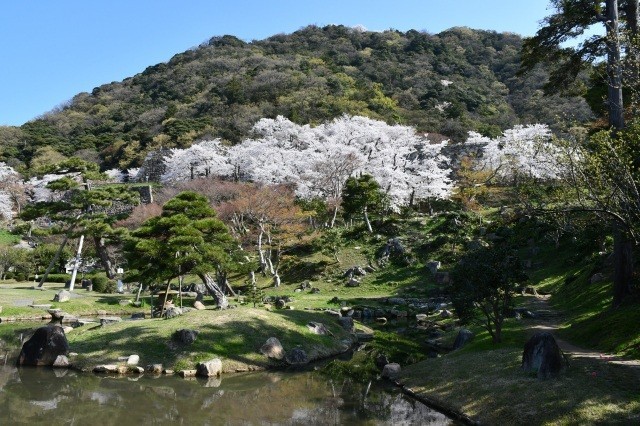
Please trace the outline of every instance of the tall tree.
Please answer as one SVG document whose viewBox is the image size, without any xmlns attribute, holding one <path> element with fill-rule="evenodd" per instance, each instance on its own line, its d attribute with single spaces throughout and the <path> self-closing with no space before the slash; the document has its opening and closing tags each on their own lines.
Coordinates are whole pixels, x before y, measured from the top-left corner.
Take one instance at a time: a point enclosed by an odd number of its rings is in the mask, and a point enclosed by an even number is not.
<svg viewBox="0 0 640 426">
<path fill-rule="evenodd" d="M 543 26 L 532 38 L 525 40 L 522 52 L 521 72 L 529 71 L 542 62 L 556 64 L 547 86 L 548 90 L 567 89 L 587 64 L 592 63 L 605 56 L 607 61 L 606 74 L 608 119 L 614 135 L 625 127 L 624 117 L 623 86 L 635 86 L 639 81 L 631 79 L 625 81 L 623 77 L 623 65 L 621 31 L 624 35 L 624 50 L 629 53 L 630 69 L 637 69 L 638 0 L 611 0 L 601 1 L 579 0 L 552 0 L 551 4 L 556 9 L 556 13 L 545 18 Z M 623 222 L 614 218 L 612 222 L 614 241 L 614 306 L 618 305 L 629 292 L 633 275 L 633 241 Z M 573 40 L 583 35 L 588 28 L 599 23 L 605 26 L 606 32 L 604 36 L 594 35 L 579 43 L 574 47 L 563 47 L 562 43 Z"/>
<path fill-rule="evenodd" d="M 199 276 L 209 291 L 215 298 L 220 308 L 227 308 L 228 302 L 224 290 L 226 283 L 226 274 L 234 259 L 233 255 L 237 249 L 237 244 L 222 221 L 216 217 L 216 213 L 209 205 L 208 201 L 205 197 L 194 192 L 183 192 L 167 202 L 163 207 L 162 215 L 149 219 L 138 229 L 132 233 L 132 237 L 125 245 L 125 253 L 130 268 L 135 269 L 149 282 L 167 282 L 167 287 L 173 278 L 188 274 L 195 274 Z M 216 274 L 216 281 L 210 274 Z"/>
</svg>

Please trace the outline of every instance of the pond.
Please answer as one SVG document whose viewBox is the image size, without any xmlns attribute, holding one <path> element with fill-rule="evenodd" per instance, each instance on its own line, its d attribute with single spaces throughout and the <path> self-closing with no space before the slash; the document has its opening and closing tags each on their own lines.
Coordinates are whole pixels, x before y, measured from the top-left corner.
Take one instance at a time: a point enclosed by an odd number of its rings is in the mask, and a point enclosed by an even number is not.
<svg viewBox="0 0 640 426">
<path fill-rule="evenodd" d="M 434 425 L 453 424 L 444 415 L 404 396 L 395 388 L 378 385 L 367 386 L 347 380 L 330 379 L 315 372 L 264 372 L 224 376 L 220 379 L 198 379 L 188 380 L 173 376 L 109 377 L 68 370 L 41 368 L 18 368 L 7 365 L 0 368 L 0 424 L 87 425 L 148 425 L 177 424 L 212 425 L 227 424 L 310 425 L 345 424 Z"/>
</svg>

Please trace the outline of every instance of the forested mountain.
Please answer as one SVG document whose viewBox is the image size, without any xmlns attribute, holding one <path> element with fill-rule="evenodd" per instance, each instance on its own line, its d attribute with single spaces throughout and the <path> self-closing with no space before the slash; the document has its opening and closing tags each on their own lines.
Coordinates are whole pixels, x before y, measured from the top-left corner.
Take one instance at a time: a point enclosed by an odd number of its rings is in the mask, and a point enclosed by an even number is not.
<svg viewBox="0 0 640 426">
<path fill-rule="evenodd" d="M 345 113 L 415 126 L 419 132 L 441 133 L 455 141 L 463 141 L 470 130 L 492 137 L 513 125 L 538 122 L 548 124 L 557 132 L 591 117 L 591 111 L 582 98 L 543 97 L 541 88 L 547 79 L 547 72 L 540 68 L 524 77 L 516 76 L 522 39 L 515 34 L 454 28 L 435 35 L 412 30 L 405 33 L 398 31 L 370 32 L 342 26 L 309 26 L 289 35 L 276 35 L 264 40 L 247 43 L 233 36 L 215 37 L 197 47 L 174 56 L 170 61 L 152 66 L 131 78 L 97 87 L 90 93 L 80 93 L 64 105 L 19 127 L 0 127 L 0 161 L 32 167 L 52 159 L 74 155 L 101 163 L 104 168 L 139 166 L 147 152 L 163 147 L 186 147 L 199 139 L 218 137 L 235 144 L 248 135 L 254 123 L 264 117 L 272 118 L 281 115 L 299 124 L 317 124 Z"/>
</svg>

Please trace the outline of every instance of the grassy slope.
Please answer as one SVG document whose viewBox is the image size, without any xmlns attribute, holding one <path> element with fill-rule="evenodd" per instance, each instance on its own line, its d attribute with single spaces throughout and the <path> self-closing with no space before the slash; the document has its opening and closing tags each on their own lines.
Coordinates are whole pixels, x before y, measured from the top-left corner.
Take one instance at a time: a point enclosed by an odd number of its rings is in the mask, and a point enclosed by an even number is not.
<svg viewBox="0 0 640 426">
<path fill-rule="evenodd" d="M 532 331 L 530 322 L 510 319 L 504 332 L 504 342 L 498 346 L 492 343 L 488 333 L 477 327 L 473 328 L 477 335 L 474 341 L 464 349 L 434 360 L 430 359 L 408 367 L 403 371 L 403 382 L 417 392 L 436 399 L 485 423 L 494 424 L 545 424 L 634 423 L 640 420 L 640 395 L 637 391 L 638 376 L 627 368 L 588 359 L 574 359 L 569 369 L 558 379 L 541 381 L 522 372 L 520 368 L 522 349 Z M 640 357 L 640 330 L 637 326 L 640 315 L 635 299 L 615 310 L 610 309 L 612 271 L 606 256 L 584 251 L 573 242 L 564 242 L 560 248 L 540 242 L 539 253 L 532 255 L 529 248 L 523 247 L 521 254 L 532 259 L 534 267 L 529 271 L 532 284 L 540 291 L 551 293 L 552 306 L 562 312 L 561 337 L 577 345 L 632 358 Z M 591 283 L 590 278 L 597 272 L 604 274 L 604 280 Z"/>
</svg>

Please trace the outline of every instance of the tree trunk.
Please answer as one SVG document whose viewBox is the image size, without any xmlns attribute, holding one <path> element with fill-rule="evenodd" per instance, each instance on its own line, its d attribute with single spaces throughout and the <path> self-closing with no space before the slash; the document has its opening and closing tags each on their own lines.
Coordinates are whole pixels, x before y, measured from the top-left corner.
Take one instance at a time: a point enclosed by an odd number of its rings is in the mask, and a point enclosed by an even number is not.
<svg viewBox="0 0 640 426">
<path fill-rule="evenodd" d="M 263 276 L 266 276 L 266 272 L 267 266 L 265 259 L 265 254 L 263 249 L 262 240 L 264 233 L 264 231 L 262 225 L 260 225 L 260 232 L 258 238 L 257 244 L 257 248 L 259 256 L 260 270 Z"/>
<path fill-rule="evenodd" d="M 364 215 L 364 217 L 368 232 L 370 233 L 374 232 L 373 231 L 368 215 L 367 207 L 365 207 L 363 211 Z"/>
<path fill-rule="evenodd" d="M 103 237 L 95 236 L 94 239 L 96 250 L 100 260 L 100 262 L 106 274 L 109 279 L 114 279 L 116 276 L 116 269 L 108 253 L 108 249 L 105 243 L 105 239 Z"/>
<path fill-rule="evenodd" d="M 232 288 L 228 280 L 227 276 L 227 272 L 220 269 L 216 273 L 216 281 L 219 285 L 223 292 L 225 292 L 235 297 L 237 297 L 236 293 Z"/>
<path fill-rule="evenodd" d="M 338 208 L 338 204 L 336 203 L 333 214 L 330 224 L 330 228 L 333 229 L 335 225 L 336 217 L 337 219 Z"/>
<path fill-rule="evenodd" d="M 614 232 L 614 244 L 613 251 L 614 269 L 613 292 L 613 308 L 618 307 L 622 302 L 631 292 L 631 286 L 633 275 L 633 242 L 618 225 Z"/>
<path fill-rule="evenodd" d="M 618 0 L 606 0 L 606 5 L 607 19 L 605 23 L 607 34 L 606 40 L 607 52 L 608 95 L 609 124 L 616 130 L 624 129 L 624 124 L 622 88 L 622 78 L 621 51 L 619 35 L 619 27 L 618 4 Z"/>
<path fill-rule="evenodd" d="M 212 295 L 216 301 L 219 308 L 222 309 L 226 309 L 228 306 L 228 300 L 226 296 L 216 281 L 208 274 L 199 274 L 200 279 L 202 280 L 204 284 L 207 289 Z"/>
</svg>

